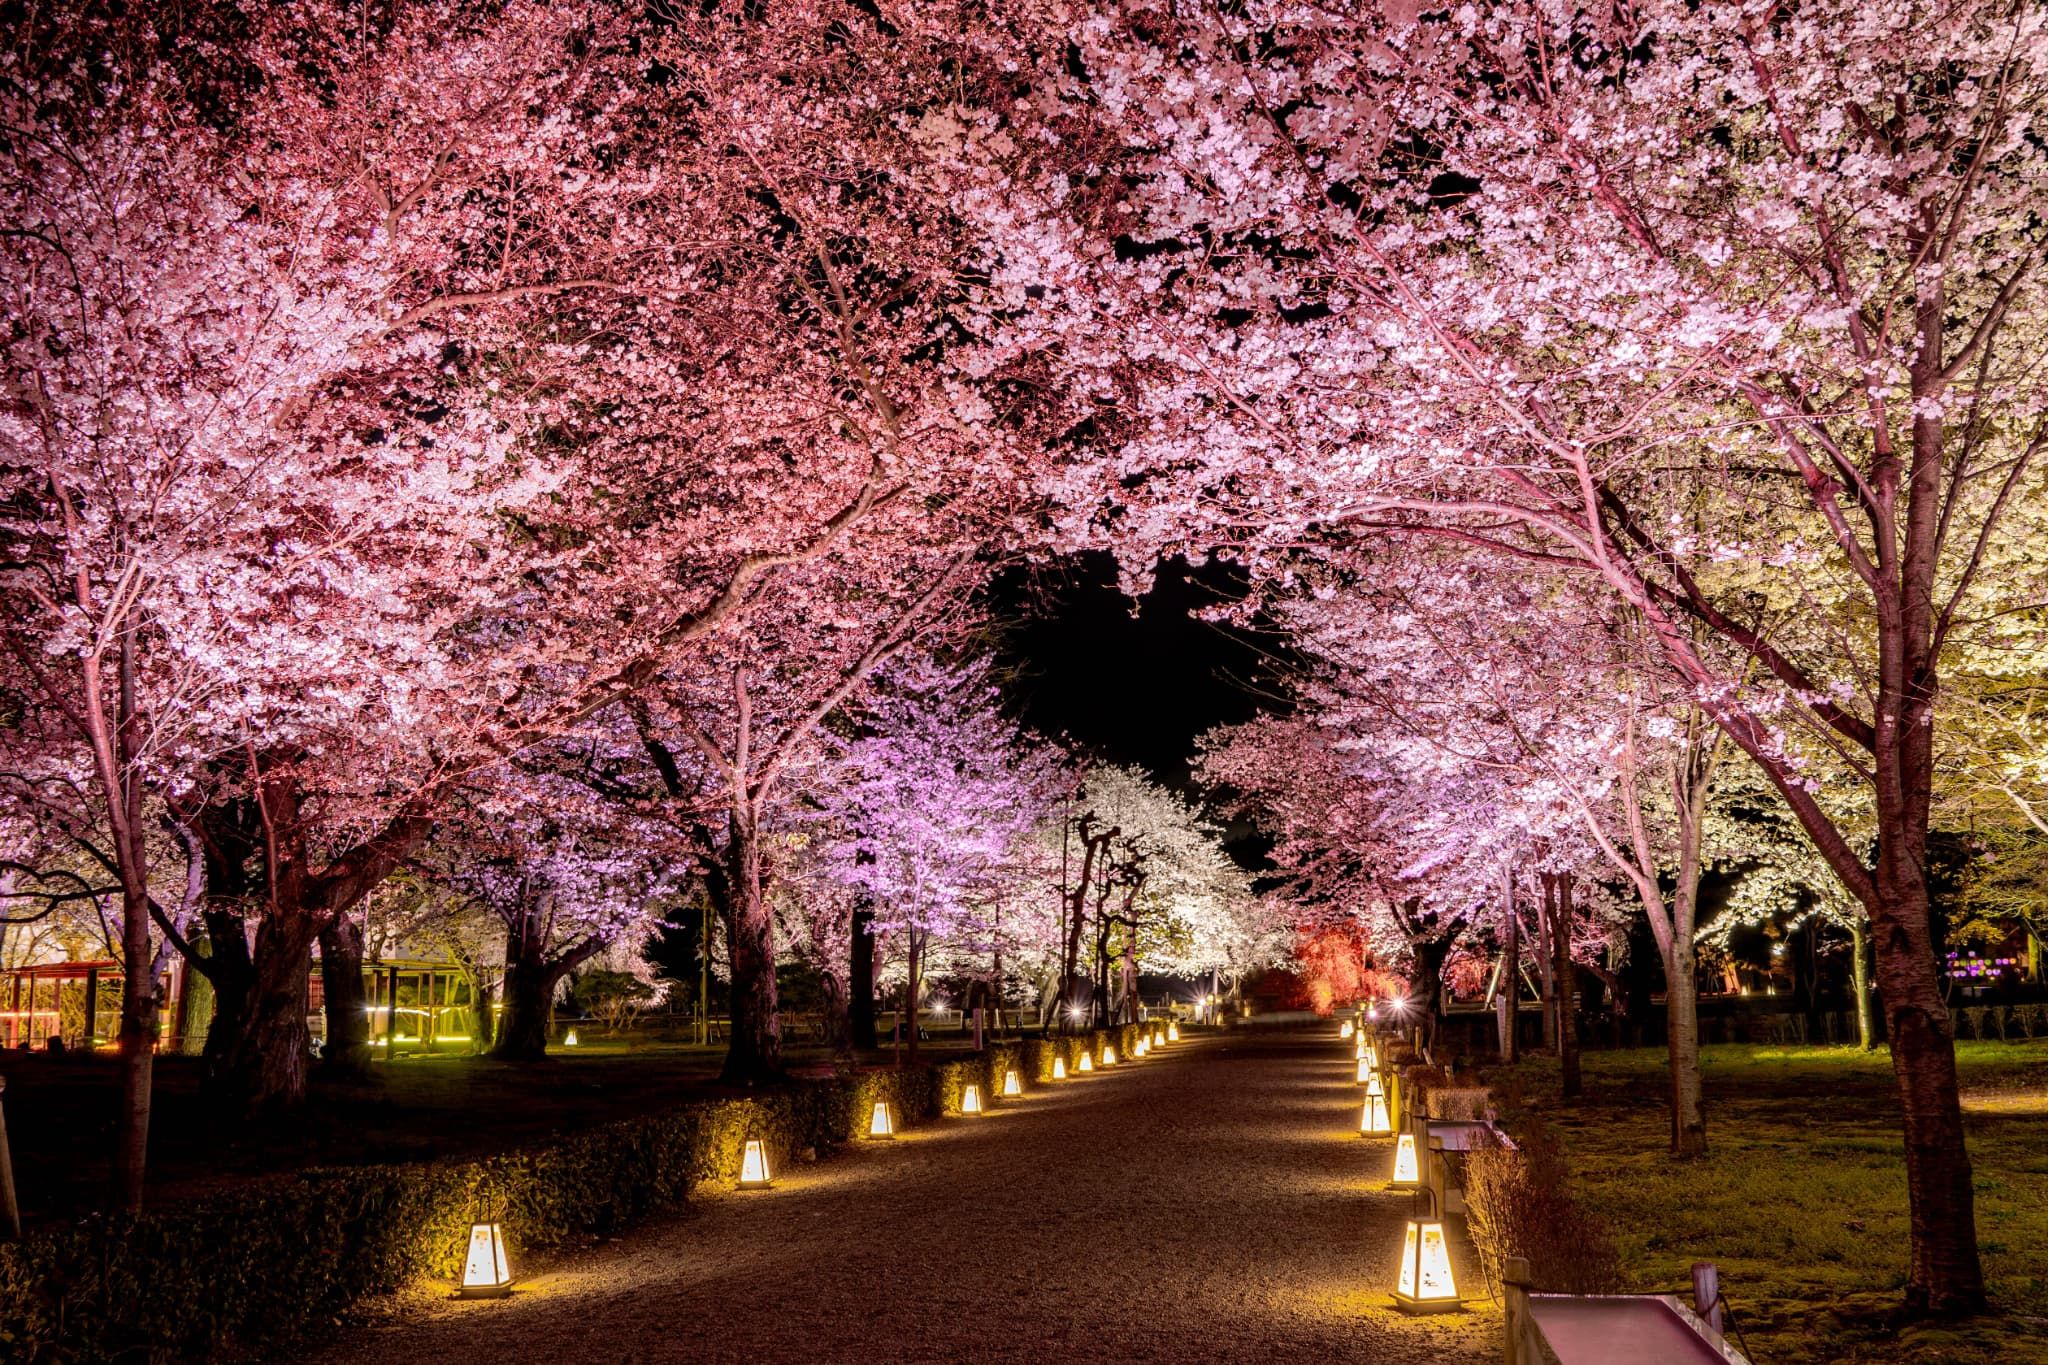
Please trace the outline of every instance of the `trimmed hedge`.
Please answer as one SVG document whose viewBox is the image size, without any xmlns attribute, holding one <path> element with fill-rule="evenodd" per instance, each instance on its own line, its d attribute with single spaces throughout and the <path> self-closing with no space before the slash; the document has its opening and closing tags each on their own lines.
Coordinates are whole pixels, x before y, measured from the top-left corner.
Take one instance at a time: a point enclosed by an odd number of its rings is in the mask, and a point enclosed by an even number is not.
<svg viewBox="0 0 2048 1365">
<path fill-rule="evenodd" d="M 132 1217 L 100 1217 L 34 1230 L 22 1242 L 0 1245 L 0 1359 L 12 1361 L 183 1360 L 281 1340 L 370 1296 L 458 1273 L 469 1223 L 480 1208 L 503 1223 L 515 1254 L 527 1254 L 587 1234 L 607 1234 L 686 1202 L 693 1188 L 734 1186 L 747 1138 L 764 1139 L 777 1171 L 803 1152 L 838 1146 L 864 1133 L 873 1102 L 886 1099 L 903 1126 L 958 1112 L 963 1087 L 973 1081 L 996 1098 L 1005 1068 L 1015 1066 L 1027 1087 L 1049 1081 L 1054 1056 L 1066 1057 L 1070 1073 L 1084 1047 L 1099 1055 L 1106 1040 L 1127 1058 L 1139 1028 L 1127 1025 L 1084 1035 L 996 1042 L 979 1054 L 908 1069 L 867 1071 L 827 1080 L 801 1080 L 751 1097 L 697 1101 L 666 1112 L 607 1123 L 553 1141 L 475 1161 L 310 1170 L 260 1187 Z"/>
</svg>

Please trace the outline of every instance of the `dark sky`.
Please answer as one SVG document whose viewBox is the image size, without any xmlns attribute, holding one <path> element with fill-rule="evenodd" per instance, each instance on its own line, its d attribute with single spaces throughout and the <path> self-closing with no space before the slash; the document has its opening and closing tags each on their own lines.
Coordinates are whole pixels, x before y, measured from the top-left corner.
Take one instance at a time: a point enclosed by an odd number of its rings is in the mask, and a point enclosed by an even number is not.
<svg viewBox="0 0 2048 1365">
<path fill-rule="evenodd" d="M 1274 667 L 1259 636 L 1196 619 L 1192 611 L 1242 595 L 1237 572 L 1220 564 L 1191 568 L 1182 560 L 1164 566 L 1135 614 L 1118 587 L 1114 563 L 1108 555 L 1085 555 L 1003 572 L 988 593 L 1002 627 L 997 659 L 1010 675 L 1007 690 L 1020 718 L 1033 728 L 1115 762 L 1143 766 L 1168 785 L 1184 788 L 1196 737 L 1213 726 L 1250 720 L 1262 707 L 1275 707 Z"/>
</svg>

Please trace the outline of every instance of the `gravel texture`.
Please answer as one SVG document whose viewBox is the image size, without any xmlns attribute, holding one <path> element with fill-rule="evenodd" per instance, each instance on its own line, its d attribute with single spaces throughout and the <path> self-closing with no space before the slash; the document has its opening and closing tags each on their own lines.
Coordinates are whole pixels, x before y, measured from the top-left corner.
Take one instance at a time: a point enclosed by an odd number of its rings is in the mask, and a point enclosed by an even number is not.
<svg viewBox="0 0 2048 1365">
<path fill-rule="evenodd" d="M 525 1278 L 511 1300 L 463 1304 L 422 1294 L 393 1306 L 389 1320 L 347 1332 L 314 1359 L 522 1361 L 1283 1361 L 1460 1362 L 1498 1359 L 1500 1320 L 1466 1259 L 1459 1283 L 1480 1302 L 1468 1313 L 1408 1319 L 1388 1300 L 1409 1196 L 1384 1190 L 1392 1143 L 1359 1138 L 1349 1055 L 1325 1028 L 1186 1041 L 1140 1061 L 1035 1090 L 980 1119 L 953 1118 L 778 1173 L 774 1189 L 712 1196 L 685 1214 L 542 1266 L 513 1264 Z"/>
</svg>

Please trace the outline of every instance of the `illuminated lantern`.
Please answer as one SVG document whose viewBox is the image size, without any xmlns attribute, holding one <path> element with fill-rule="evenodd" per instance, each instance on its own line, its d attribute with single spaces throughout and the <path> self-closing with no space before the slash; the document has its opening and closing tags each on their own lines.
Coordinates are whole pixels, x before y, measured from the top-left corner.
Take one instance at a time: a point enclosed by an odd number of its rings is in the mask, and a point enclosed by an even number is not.
<svg viewBox="0 0 2048 1365">
<path fill-rule="evenodd" d="M 495 1222 L 474 1222 L 470 1227 L 467 1252 L 458 1298 L 494 1298 L 510 1295 L 512 1283 L 501 1225 Z"/>
<path fill-rule="evenodd" d="M 1399 1188 L 1412 1188 L 1418 1186 L 1420 1182 L 1416 1142 L 1413 1132 L 1402 1132 L 1397 1139 L 1392 1186 Z"/>
<path fill-rule="evenodd" d="M 1342 1022 L 1340 1030 L 1340 1039 L 1349 1039 L 1353 1036 L 1354 1030 L 1354 1026 L 1351 1020 L 1347 1019 Z"/>
<path fill-rule="evenodd" d="M 1084 1051 L 1080 1056 L 1077 1066 L 1077 1070 L 1082 1073 L 1087 1073 L 1093 1070 L 1092 1060 L 1089 1052 Z"/>
<path fill-rule="evenodd" d="M 1362 1136 L 1373 1137 L 1386 1136 L 1392 1134 L 1392 1118 L 1387 1101 L 1387 1097 L 1376 1073 L 1370 1073 L 1362 1106 L 1360 1131 Z"/>
<path fill-rule="evenodd" d="M 770 1187 L 772 1180 L 764 1143 L 757 1139 L 748 1139 L 745 1144 L 739 1187 L 743 1189 L 760 1189 Z"/>
<path fill-rule="evenodd" d="M 1377 1074 L 1370 1059 L 1361 1055 L 1356 1062 L 1356 1070 L 1355 1083 L 1362 1086 L 1366 1085 Z"/>
<path fill-rule="evenodd" d="M 1143 1057 L 1149 1054 L 1150 1047 L 1148 1039 L 1141 1037 L 1135 1047 L 1134 1052 L 1134 1057 Z"/>
<path fill-rule="evenodd" d="M 961 1114 L 970 1116 L 981 1115 L 984 1111 L 979 1085 L 970 1083 L 964 1087 L 961 1104 Z"/>
<path fill-rule="evenodd" d="M 574 1047 L 578 1046 L 578 1038 L 575 1029 L 571 1028 L 566 1033 L 564 1039 L 564 1047 Z"/>
<path fill-rule="evenodd" d="M 1418 1313 L 1454 1310 L 1462 1307 L 1454 1281 L 1443 1224 L 1435 1218 L 1412 1218 L 1407 1220 L 1397 1286 L 1393 1296 L 1398 1307 L 1406 1312 Z"/>
<path fill-rule="evenodd" d="M 889 1139 L 894 1137 L 893 1118 L 888 1102 L 879 1100 L 873 1104 L 869 1132 L 870 1139 Z"/>
<path fill-rule="evenodd" d="M 1006 1070 L 1001 1094 L 1007 1097 L 1021 1096 L 1021 1083 L 1018 1071 L 1013 1068 Z"/>
<path fill-rule="evenodd" d="M 1354 1059 L 1364 1059 L 1368 1052 L 1367 1042 L 1361 1034 L 1354 1045 Z"/>
<path fill-rule="evenodd" d="M 1067 1069 L 1063 1057 L 1055 1057 L 1052 1068 L 1052 1079 L 1058 1080 L 1067 1078 Z"/>
<path fill-rule="evenodd" d="M 1178 1041 L 1180 1036 L 1177 1023 L 1169 1024 L 1168 1031 L 1168 1037 L 1170 1041 Z"/>
<path fill-rule="evenodd" d="M 1116 1064 L 1117 1059 L 1113 1047 L 1105 1045 L 1102 1054 L 1102 1065 L 1106 1067 Z"/>
<path fill-rule="evenodd" d="M 1380 1068 L 1380 1060 L 1377 1053 L 1377 1049 L 1368 1042 L 1363 1048 L 1361 1054 L 1364 1061 L 1371 1067 L 1376 1070 Z"/>
<path fill-rule="evenodd" d="M 1378 1002 L 1374 1001 L 1370 1006 L 1367 1013 L 1367 1018 L 1372 1021 L 1377 1021 L 1378 1017 Z"/>
</svg>

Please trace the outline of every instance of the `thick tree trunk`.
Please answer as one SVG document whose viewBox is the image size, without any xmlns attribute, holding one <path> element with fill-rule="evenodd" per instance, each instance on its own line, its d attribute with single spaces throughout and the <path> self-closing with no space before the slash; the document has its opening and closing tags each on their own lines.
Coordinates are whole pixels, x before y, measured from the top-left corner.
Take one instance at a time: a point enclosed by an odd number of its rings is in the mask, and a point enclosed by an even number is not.
<svg viewBox="0 0 2048 1365">
<path fill-rule="evenodd" d="M 1707 1148 L 1700 1065 L 1695 951 L 1689 935 L 1674 941 L 1666 969 L 1667 1007 L 1667 1038 L 1671 1125 L 1671 1148 L 1674 1156 L 1689 1159 L 1704 1156 Z"/>
<path fill-rule="evenodd" d="M 1858 1032 L 1859 1047 L 1866 1052 L 1874 1049 L 1876 1032 L 1873 1005 L 1868 922 L 1860 916 L 1852 916 L 1849 921 L 1852 954 L 1851 965 L 1851 981 Z"/>
<path fill-rule="evenodd" d="M 824 995 L 823 1026 L 824 1042 L 829 1052 L 838 1060 L 851 1061 L 853 1053 L 848 991 L 844 979 L 834 972 L 826 971 L 821 973 L 821 987 Z"/>
<path fill-rule="evenodd" d="M 1442 969 L 1449 950 L 1448 942 L 1437 939 L 1424 939 L 1413 944 L 1416 979 L 1414 985 L 1417 995 L 1414 1003 L 1425 1044 L 1434 1051 L 1442 1005 Z"/>
<path fill-rule="evenodd" d="M 738 809 L 730 819 L 726 857 L 730 912 L 728 926 L 731 1036 L 720 1078 L 724 1084 L 749 1086 L 782 1078 L 781 1048 L 772 917 L 763 891 L 761 859 L 755 812 Z"/>
<path fill-rule="evenodd" d="M 472 1052 L 479 1055 L 488 1054 L 494 1049 L 496 1036 L 495 985 L 489 974 L 480 970 L 472 970 L 467 973 L 473 1005 Z"/>
<path fill-rule="evenodd" d="M 1978 1311 L 1985 1304 L 1975 1231 L 1972 1174 L 1961 1117 L 1951 1019 L 1941 998 L 1929 923 L 1929 903 L 1922 869 L 1905 867 L 1881 845 L 1873 919 L 1877 975 L 1903 1117 L 1912 1240 L 1907 1302 L 1916 1311 L 1948 1315 Z"/>
<path fill-rule="evenodd" d="M 361 926 L 348 915 L 339 915 L 319 936 L 326 1041 L 321 1068 L 332 1075 L 358 1078 L 367 1076 L 371 1054 L 367 1000 L 363 976 L 364 940 Z"/>
<path fill-rule="evenodd" d="M 1506 874 L 1503 910 L 1502 959 L 1499 996 L 1496 1002 L 1500 1058 L 1505 1063 L 1513 1064 L 1518 1058 L 1519 945 L 1519 921 L 1513 906 L 1513 876 L 1511 871 Z"/>
<path fill-rule="evenodd" d="M 875 1019 L 873 913 L 871 906 L 863 904 L 856 907 L 852 915 L 850 936 L 849 1021 L 852 1045 L 873 1050 L 878 1044 Z"/>
<path fill-rule="evenodd" d="M 311 949 L 317 933 L 313 921 L 302 913 L 274 913 L 265 916 L 256 931 L 251 984 L 240 1029 L 221 1054 L 220 1080 L 233 1103 L 244 1109 L 295 1105 L 305 1100 L 311 1039 L 308 1026 Z"/>
<path fill-rule="evenodd" d="M 564 972 L 561 966 L 528 959 L 507 962 L 505 982 L 505 1006 L 490 1055 L 500 1061 L 537 1062 L 546 1058 L 552 1015 L 553 997 Z"/>
<path fill-rule="evenodd" d="M 206 926 L 205 959 L 197 964 L 214 992 L 214 1009 L 202 1050 L 202 1074 L 206 1087 L 226 1090 L 227 1057 L 236 1049 L 247 1016 L 249 999 L 254 987 L 254 969 L 245 924 L 239 915 L 209 908 L 201 915 Z"/>
</svg>

